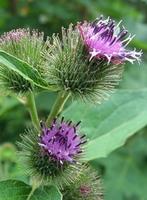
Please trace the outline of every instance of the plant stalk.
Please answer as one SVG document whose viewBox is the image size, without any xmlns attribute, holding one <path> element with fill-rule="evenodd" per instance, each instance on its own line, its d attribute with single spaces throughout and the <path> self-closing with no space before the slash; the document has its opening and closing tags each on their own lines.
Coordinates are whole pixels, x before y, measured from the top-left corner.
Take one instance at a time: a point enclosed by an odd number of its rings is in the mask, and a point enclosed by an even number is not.
<svg viewBox="0 0 147 200">
<path fill-rule="evenodd" d="M 32 188 L 27 198 L 27 200 L 30 200 L 36 189 L 39 188 L 40 184 L 41 186 L 41 182 L 34 177 L 33 178 L 32 176 L 30 181 L 32 182 L 30 182 L 32 186 Z"/>
<path fill-rule="evenodd" d="M 39 131 L 40 127 L 39 120 L 37 111 L 36 106 L 34 95 L 32 91 L 31 90 L 27 96 L 27 104 L 26 102 L 31 118 L 32 122 L 35 128 L 37 128 Z"/>
<path fill-rule="evenodd" d="M 31 192 L 30 192 L 28 197 L 27 200 L 31 200 L 29 199 L 31 198 L 33 194 L 36 189 L 36 187 L 32 187 Z"/>
<path fill-rule="evenodd" d="M 49 115 L 46 121 L 46 124 L 49 126 L 53 120 L 53 119 L 59 115 L 63 108 L 70 95 L 71 94 L 67 91 L 62 91 L 60 92 L 59 92 L 58 96 L 55 102 Z"/>
</svg>

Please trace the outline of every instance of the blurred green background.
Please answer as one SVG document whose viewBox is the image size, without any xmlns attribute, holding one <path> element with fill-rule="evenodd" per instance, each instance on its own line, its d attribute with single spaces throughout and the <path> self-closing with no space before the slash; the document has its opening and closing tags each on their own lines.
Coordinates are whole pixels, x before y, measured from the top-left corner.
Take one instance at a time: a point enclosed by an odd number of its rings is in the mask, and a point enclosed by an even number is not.
<svg viewBox="0 0 147 200">
<path fill-rule="evenodd" d="M 0 34 L 6 31 L 17 28 L 24 27 L 36 28 L 45 32 L 45 35 L 50 35 L 56 32 L 60 32 L 61 26 L 67 27 L 70 22 L 75 23 L 78 21 L 91 20 L 102 14 L 105 16 L 109 16 L 118 21 L 122 19 L 125 26 L 132 34 L 136 34 L 134 41 L 129 45 L 143 50 L 144 54 L 142 64 L 127 65 L 120 88 L 138 89 L 147 88 L 147 16 L 147 0 L 69 0 L 0 0 Z M 104 191 L 106 200 L 147 200 L 147 128 L 144 129 L 127 141 L 126 145 L 113 153 L 107 158 L 94 161 L 91 164 L 102 174 Z M 0 181 L 11 177 L 23 179 L 22 171 L 17 164 L 15 141 L 19 139 L 19 134 L 23 132 L 26 126 L 29 126 L 30 122 L 28 114 L 26 109 L 18 103 L 17 99 L 10 97 L 3 97 L 0 95 L 0 174 Z M 41 93 L 36 99 L 40 117 L 46 116 L 50 109 L 55 97 L 53 94 Z"/>
</svg>

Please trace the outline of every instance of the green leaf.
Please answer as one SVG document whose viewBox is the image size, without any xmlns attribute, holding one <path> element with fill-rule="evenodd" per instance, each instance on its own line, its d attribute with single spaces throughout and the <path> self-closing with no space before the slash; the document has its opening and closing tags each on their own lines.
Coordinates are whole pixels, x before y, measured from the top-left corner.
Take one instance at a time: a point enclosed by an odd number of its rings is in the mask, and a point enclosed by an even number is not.
<svg viewBox="0 0 147 200">
<path fill-rule="evenodd" d="M 124 147 L 120 148 L 117 152 L 113 152 L 111 155 L 106 158 L 96 160 L 92 162 L 93 167 L 97 169 L 105 169 L 103 172 L 103 176 L 105 192 L 105 200 L 110 200 L 114 199 L 121 200 L 145 200 L 146 198 L 147 184 L 146 186 L 147 169 L 146 171 L 147 162 L 146 164 L 147 146 L 147 138 L 146 129 L 145 129 L 135 136 L 130 140 L 127 143 Z M 144 134 L 142 134 L 143 132 L 144 130 Z M 116 177 L 118 178 L 113 178 Z"/>
<path fill-rule="evenodd" d="M 29 193 L 30 193 L 31 189 L 32 188 L 28 185 L 20 181 L 8 180 L 6 181 L 4 181 L 0 182 L 0 200 L 26 200 Z"/>
<path fill-rule="evenodd" d="M 31 191 L 31 187 L 23 182 L 14 180 L 6 180 L 8 181 L 4 181 L 0 182 L 0 200 L 27 200 L 27 198 L 29 195 Z M 58 191 L 56 187 L 52 186 L 45 186 L 47 187 L 37 189 L 31 197 L 30 200 L 62 200 L 62 196 L 60 192 Z"/>
<path fill-rule="evenodd" d="M 58 189 L 56 187 L 52 186 L 48 187 L 47 186 L 41 189 L 37 189 L 34 193 L 31 199 L 29 200 L 62 200 L 62 195 Z"/>
<path fill-rule="evenodd" d="M 87 144 L 85 151 L 85 155 L 84 160 L 89 161 L 97 158 L 106 157 L 110 153 L 124 144 L 130 136 L 131 136 L 147 124 L 147 90 L 136 91 L 126 90 L 120 90 L 111 97 L 109 101 L 107 101 L 100 105 L 94 106 L 81 104 L 78 102 L 73 103 L 64 113 L 64 116 L 69 119 L 70 115 L 74 121 L 82 120 L 82 126 L 81 128 L 83 133 L 87 134 L 90 140 Z"/>
<path fill-rule="evenodd" d="M 1 50 L 0 51 L 0 63 L 4 65 L 8 68 L 16 72 L 22 76 L 25 79 L 31 82 L 35 85 L 42 88 L 47 89 L 54 89 L 50 87 L 41 76 L 37 70 L 37 69 L 34 68 L 30 66 L 30 65 L 23 61 L 5 52 Z"/>
<path fill-rule="evenodd" d="M 120 87 L 124 89 L 134 89 L 134 90 L 138 89 L 138 90 L 140 89 L 147 88 L 147 80 L 146 76 L 147 72 L 147 64 L 146 62 L 142 62 L 140 67 L 138 63 L 133 64 L 136 65 L 132 67 L 131 64 L 127 64 L 126 67 L 126 69 L 123 76 L 123 80 L 120 84 Z"/>
</svg>

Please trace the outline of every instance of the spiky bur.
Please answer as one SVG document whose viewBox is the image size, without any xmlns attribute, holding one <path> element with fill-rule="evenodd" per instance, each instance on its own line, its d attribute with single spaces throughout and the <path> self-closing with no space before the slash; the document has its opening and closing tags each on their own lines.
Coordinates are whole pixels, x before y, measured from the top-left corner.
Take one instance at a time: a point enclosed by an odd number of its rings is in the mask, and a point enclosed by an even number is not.
<svg viewBox="0 0 147 200">
<path fill-rule="evenodd" d="M 53 44 L 50 44 L 49 49 L 52 51 L 48 53 L 47 58 L 46 66 L 47 66 L 48 79 L 53 81 L 53 84 L 57 85 L 61 90 L 66 90 L 71 92 L 74 97 L 80 97 L 85 100 L 100 102 L 105 99 L 118 83 L 120 79 L 122 73 L 123 67 L 119 66 L 108 65 L 104 59 L 98 60 L 93 59 L 92 61 L 89 60 L 89 56 L 86 48 L 85 47 L 78 30 L 71 25 L 68 30 L 62 29 L 62 40 L 60 40 L 58 36 L 53 36 Z"/>
<path fill-rule="evenodd" d="M 65 187 L 62 192 L 63 194 L 63 200 L 103 200 L 103 194 L 100 177 L 97 174 L 95 170 L 89 167 L 83 166 L 83 170 L 81 175 L 79 177 L 74 183 L 69 186 Z"/>
<path fill-rule="evenodd" d="M 37 69 L 42 77 L 44 77 L 44 60 L 42 56 L 42 53 L 46 51 L 45 50 L 47 46 L 46 42 L 44 42 L 44 34 L 39 32 L 36 30 L 31 31 L 28 29 L 17 29 L 3 34 L 0 38 L 0 49 L 1 49 L 26 62 L 31 66 Z M 33 88 L 30 85 L 29 81 L 27 81 L 17 73 L 11 70 L 8 70 L 5 66 L 1 65 L 0 68 L 1 73 L 0 74 L 0 86 L 5 90 L 16 93 L 24 93 L 28 91 Z"/>
<path fill-rule="evenodd" d="M 80 158 L 83 151 L 82 145 L 86 142 L 85 135 L 81 136 L 78 133 L 78 124 L 74 125 L 71 121 L 67 122 L 62 119 L 61 121 L 57 120 L 53 120 L 51 127 L 47 127 L 43 124 L 41 124 L 41 133 L 36 132 L 38 131 L 32 130 L 30 131 L 22 137 L 22 143 L 19 143 L 19 145 L 22 149 L 22 157 L 26 165 L 27 163 L 27 171 L 31 175 L 36 177 L 37 179 L 46 183 L 52 183 L 57 184 L 60 188 L 63 185 L 67 185 L 75 181 L 76 178 L 80 175 L 81 171 L 81 165 Z"/>
<path fill-rule="evenodd" d="M 104 99 L 108 97 L 110 93 L 114 91 L 115 87 L 118 85 L 121 78 L 124 66 L 124 62 L 120 62 L 119 58 L 125 57 L 125 60 L 121 59 L 121 60 L 126 61 L 130 59 L 136 60 L 135 59 L 139 60 L 141 54 L 134 51 L 123 51 L 124 47 L 118 48 L 118 43 L 120 47 L 121 42 L 115 42 L 120 40 L 125 33 L 123 30 L 123 35 L 120 31 L 119 35 L 114 34 L 114 21 L 113 23 L 106 19 L 103 26 L 106 28 L 101 28 L 102 32 L 99 33 L 97 26 L 99 27 L 96 22 L 90 23 L 78 24 L 75 28 L 71 24 L 66 31 L 63 27 L 62 32 L 62 38 L 60 39 L 58 35 L 53 35 L 53 41 L 50 41 L 48 54 L 46 56 L 46 67 L 48 78 L 51 81 L 56 85 L 62 90 L 70 91 L 72 95 L 76 97 L 80 97 L 85 100 L 89 99 L 88 100 L 100 103 Z M 100 48 L 107 51 L 104 53 L 101 49 L 101 54 L 98 55 L 99 50 L 97 49 Z M 110 62 L 110 57 L 108 53 L 110 53 L 112 62 Z M 96 50 L 97 54 L 93 55 Z M 118 55 L 115 54 L 121 51 Z"/>
<path fill-rule="evenodd" d="M 27 93 L 29 91 L 33 90 L 33 88 L 30 82 L 26 80 L 21 76 L 17 73 L 11 70 L 10 70 L 7 68 L 0 66 L 0 90 L 3 94 L 7 95 L 8 94 L 14 93 L 18 95 L 23 95 Z"/>
<path fill-rule="evenodd" d="M 33 67 L 42 72 L 44 59 L 42 55 L 45 51 L 47 47 L 46 41 L 45 43 L 44 40 L 44 33 L 37 30 L 32 30 L 32 31 L 28 28 L 26 29 L 19 29 L 13 30 L 9 32 L 3 34 L 0 38 L 0 48 L 9 53 L 26 62 L 32 66 Z"/>
</svg>

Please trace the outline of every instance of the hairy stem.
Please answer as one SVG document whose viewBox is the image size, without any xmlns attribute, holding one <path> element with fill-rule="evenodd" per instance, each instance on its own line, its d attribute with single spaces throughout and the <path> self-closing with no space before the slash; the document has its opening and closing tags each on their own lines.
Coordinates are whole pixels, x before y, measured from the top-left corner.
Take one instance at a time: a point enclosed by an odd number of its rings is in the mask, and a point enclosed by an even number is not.
<svg viewBox="0 0 147 200">
<path fill-rule="evenodd" d="M 35 128 L 40 129 L 40 127 L 38 115 L 37 111 L 36 106 L 34 95 L 32 91 L 31 90 L 27 96 L 27 105 L 31 118 L 32 122 L 35 127 Z"/>
<path fill-rule="evenodd" d="M 59 115 L 62 110 L 66 102 L 70 95 L 70 93 L 66 91 L 62 91 L 60 92 L 59 92 L 58 96 L 48 117 L 46 123 L 48 125 L 50 125 L 53 119 L 57 116 Z"/>
</svg>

